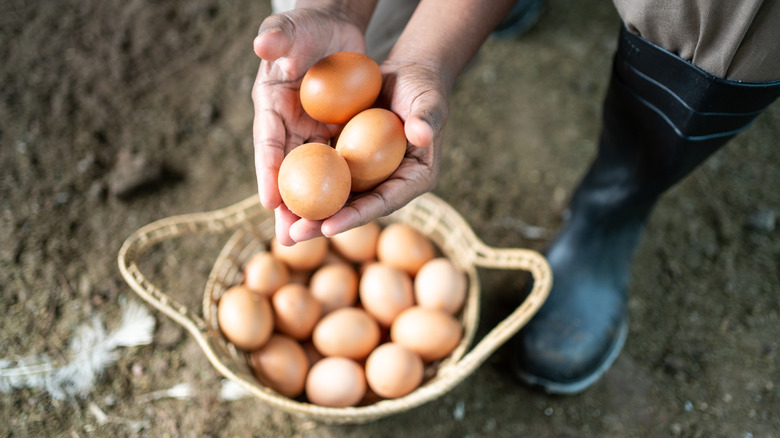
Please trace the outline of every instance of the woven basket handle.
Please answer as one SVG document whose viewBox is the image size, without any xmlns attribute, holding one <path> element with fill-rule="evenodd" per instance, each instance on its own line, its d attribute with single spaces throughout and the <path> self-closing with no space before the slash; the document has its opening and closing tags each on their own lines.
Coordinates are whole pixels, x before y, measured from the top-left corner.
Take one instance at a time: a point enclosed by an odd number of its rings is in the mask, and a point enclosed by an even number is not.
<svg viewBox="0 0 780 438">
<path fill-rule="evenodd" d="M 533 278 L 533 285 L 531 291 L 520 306 L 492 329 L 465 355 L 452 367 L 447 368 L 446 374 L 440 376 L 441 394 L 456 385 L 474 372 L 494 352 L 518 332 L 542 306 L 546 299 L 552 286 L 552 271 L 545 257 L 533 250 L 519 249 L 505 249 L 489 247 L 474 236 L 471 246 L 474 251 L 473 256 L 473 261 L 475 265 L 486 268 L 503 269 L 520 269 L 529 272 Z"/>
<path fill-rule="evenodd" d="M 180 215 L 162 219 L 145 226 L 129 236 L 122 246 L 118 254 L 118 264 L 121 273 L 129 285 L 140 297 L 187 329 L 204 349 L 212 349 L 206 340 L 207 325 L 199 315 L 169 296 L 147 278 L 139 269 L 138 262 L 143 254 L 152 246 L 158 243 L 183 236 L 199 234 L 220 233 L 230 230 L 267 212 L 261 208 L 254 196 L 228 207 L 210 212 Z"/>
</svg>

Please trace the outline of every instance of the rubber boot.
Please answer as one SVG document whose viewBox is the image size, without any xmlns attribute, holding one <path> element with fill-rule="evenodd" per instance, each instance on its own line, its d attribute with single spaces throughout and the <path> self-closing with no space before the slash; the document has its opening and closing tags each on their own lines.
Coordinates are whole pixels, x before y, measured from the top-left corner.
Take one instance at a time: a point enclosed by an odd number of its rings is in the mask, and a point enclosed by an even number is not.
<svg viewBox="0 0 780 438">
<path fill-rule="evenodd" d="M 539 20 L 545 8 L 546 0 L 517 0 L 512 8 L 494 30 L 492 34 L 495 37 L 505 39 L 517 39 L 529 31 Z"/>
<path fill-rule="evenodd" d="M 661 195 L 752 122 L 780 93 L 780 81 L 766 84 L 735 82 L 717 78 L 622 28 L 603 110 L 603 124 L 597 156 L 572 197 L 561 231 L 545 252 L 553 271 L 553 287 L 546 303 L 510 344 L 514 373 L 523 381 L 552 393 L 568 394 L 582 391 L 598 380 L 619 355 L 628 332 L 627 292 L 632 257 L 652 208 Z"/>
</svg>

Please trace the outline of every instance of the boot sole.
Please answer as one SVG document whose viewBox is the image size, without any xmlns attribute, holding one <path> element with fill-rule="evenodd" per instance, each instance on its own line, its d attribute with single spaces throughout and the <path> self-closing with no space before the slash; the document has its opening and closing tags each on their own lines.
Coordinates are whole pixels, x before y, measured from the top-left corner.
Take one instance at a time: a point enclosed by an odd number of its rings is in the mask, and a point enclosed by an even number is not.
<svg viewBox="0 0 780 438">
<path fill-rule="evenodd" d="M 610 349 L 601 364 L 590 374 L 582 378 L 575 381 L 561 382 L 551 380 L 520 370 L 517 366 L 513 367 L 516 377 L 524 383 L 530 386 L 540 388 L 549 394 L 570 395 L 580 393 L 598 381 L 603 375 L 613 364 L 621 352 L 626 340 L 629 326 L 627 317 L 619 328 L 617 335 Z"/>
</svg>

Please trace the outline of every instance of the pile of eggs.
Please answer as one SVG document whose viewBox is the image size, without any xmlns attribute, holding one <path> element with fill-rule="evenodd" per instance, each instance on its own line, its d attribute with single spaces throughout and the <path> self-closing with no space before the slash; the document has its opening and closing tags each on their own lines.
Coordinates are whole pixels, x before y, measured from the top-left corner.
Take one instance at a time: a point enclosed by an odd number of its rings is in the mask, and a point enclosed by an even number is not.
<svg viewBox="0 0 780 438">
<path fill-rule="evenodd" d="M 295 148 L 282 160 L 278 175 L 278 187 L 283 201 L 291 211 L 302 218 L 320 220 L 327 218 L 342 208 L 351 193 L 365 192 L 372 189 L 387 179 L 401 165 L 407 146 L 403 123 L 395 113 L 383 108 L 371 108 L 380 93 L 382 82 L 381 72 L 375 61 L 364 54 L 353 52 L 338 52 L 325 57 L 314 64 L 303 77 L 300 88 L 301 106 L 310 117 L 322 123 L 343 125 L 334 146 L 321 143 L 306 143 Z"/>
<path fill-rule="evenodd" d="M 217 317 L 220 329 L 228 341 L 246 353 L 249 365 L 259 382 L 287 397 L 302 397 L 314 404 L 331 407 L 344 407 L 370 403 L 378 399 L 401 397 L 413 391 L 423 382 L 425 366 L 448 356 L 461 340 L 464 330 L 457 318 L 467 295 L 467 277 L 448 258 L 441 256 L 428 238 L 407 224 L 393 223 L 383 228 L 372 222 L 329 238 L 321 237 L 286 247 L 273 240 L 269 249 L 254 254 L 243 267 L 244 282 L 227 289 L 218 302 Z"/>
</svg>

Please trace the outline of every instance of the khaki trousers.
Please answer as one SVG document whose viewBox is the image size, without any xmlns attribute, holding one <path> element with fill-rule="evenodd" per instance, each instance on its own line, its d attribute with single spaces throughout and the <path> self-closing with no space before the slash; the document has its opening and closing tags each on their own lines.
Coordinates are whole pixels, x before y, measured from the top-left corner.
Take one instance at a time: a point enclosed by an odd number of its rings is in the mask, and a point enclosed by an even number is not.
<svg viewBox="0 0 780 438">
<path fill-rule="evenodd" d="M 619 14 L 628 30 L 661 47 L 713 75 L 733 81 L 766 82 L 780 80 L 780 6 L 780 0 L 613 0 Z M 416 7 L 418 0 L 380 0 L 366 34 L 367 53 L 379 61 L 386 57 Z M 280 12 L 294 8 L 295 0 L 272 0 L 274 12 Z M 487 8 L 490 1 L 484 1 Z"/>
</svg>

